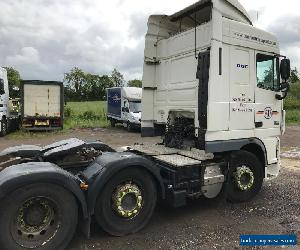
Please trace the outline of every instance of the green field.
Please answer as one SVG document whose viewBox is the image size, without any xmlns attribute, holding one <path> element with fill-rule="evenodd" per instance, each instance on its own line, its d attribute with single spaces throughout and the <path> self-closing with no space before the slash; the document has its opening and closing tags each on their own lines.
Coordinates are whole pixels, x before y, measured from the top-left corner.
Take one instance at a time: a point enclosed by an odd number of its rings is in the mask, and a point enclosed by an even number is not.
<svg viewBox="0 0 300 250">
<path fill-rule="evenodd" d="M 65 108 L 66 117 L 65 124 L 65 129 L 78 128 L 88 128 L 101 127 L 105 127 L 109 125 L 108 121 L 106 119 L 106 101 L 92 101 L 90 102 L 69 102 Z M 294 101 L 296 100 L 288 98 L 285 101 L 286 116 L 286 120 L 287 124 L 300 124 L 300 109 L 300 105 L 299 100 Z M 66 114 L 70 111 L 70 115 Z"/>
<path fill-rule="evenodd" d="M 109 123 L 106 118 L 106 101 L 92 101 L 88 102 L 68 102 L 65 108 L 65 113 L 64 130 L 62 131 L 50 132 L 53 133 L 62 133 L 71 129 L 78 128 L 91 128 L 108 127 Z M 285 104 L 286 114 L 286 121 L 287 125 L 300 125 L 300 110 L 297 105 L 299 105 L 299 101 L 295 102 L 296 101 L 287 99 Z M 18 131 L 17 132 L 10 134 L 8 138 L 25 138 L 49 136 L 49 133 L 39 133 Z"/>
<path fill-rule="evenodd" d="M 291 110 L 287 110 L 286 113 L 286 123 L 289 125 L 299 125 L 300 123 L 300 110 L 298 109 L 293 109 Z"/>
<path fill-rule="evenodd" d="M 92 101 L 90 102 L 68 102 L 65 108 L 65 116 L 64 129 L 68 130 L 74 128 L 86 128 L 105 127 L 109 124 L 106 118 L 106 101 Z"/>
</svg>

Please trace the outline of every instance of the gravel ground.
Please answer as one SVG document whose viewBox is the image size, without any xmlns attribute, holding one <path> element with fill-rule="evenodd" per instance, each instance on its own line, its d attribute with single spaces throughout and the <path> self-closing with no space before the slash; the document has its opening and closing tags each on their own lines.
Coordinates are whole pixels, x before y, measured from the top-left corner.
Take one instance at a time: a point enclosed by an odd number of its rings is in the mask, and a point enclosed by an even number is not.
<svg viewBox="0 0 300 250">
<path fill-rule="evenodd" d="M 176 209 L 158 206 L 149 224 L 141 232 L 125 237 L 112 237 L 103 232 L 95 223 L 93 226 L 91 239 L 87 239 L 78 232 L 68 249 L 73 250 L 100 249 L 222 249 L 239 249 L 239 234 L 276 234 L 297 233 L 299 243 L 300 235 L 300 160 L 294 159 L 282 159 L 282 169 L 278 178 L 264 184 L 262 191 L 250 202 L 239 204 L 226 203 L 222 197 L 212 200 L 201 199 L 189 202 L 188 206 Z M 25 144 L 39 144 L 44 145 L 63 138 L 76 137 L 89 140 L 99 139 L 115 147 L 133 144 L 135 142 L 157 142 L 160 138 L 140 138 L 139 133 L 128 133 L 119 128 L 112 129 L 78 130 L 67 133 L 27 139 L 18 139 L 0 138 L 0 150 L 10 146 Z M 300 147 L 300 127 L 290 127 L 281 141 L 285 149 L 291 147 Z M 299 245 L 290 249 L 300 249 Z M 247 248 L 242 249 L 261 249 L 259 248 Z M 263 249 L 275 249 L 265 247 Z"/>
<path fill-rule="evenodd" d="M 79 233 L 74 239 L 69 249 L 75 250 L 96 249 L 239 249 L 239 234 L 279 234 L 296 233 L 299 240 L 300 237 L 300 162 L 284 159 L 282 171 L 278 178 L 264 184 L 263 189 L 256 198 L 249 202 L 240 204 L 232 204 L 224 201 L 223 197 L 213 200 L 206 200 L 204 199 L 192 201 L 185 207 L 177 209 L 172 209 L 164 207 L 157 207 L 156 211 L 147 227 L 140 232 L 126 237 L 112 237 L 108 235 L 95 225 L 92 231 L 92 235 L 91 239 L 87 240 Z M 290 249 L 300 249 L 300 246 L 298 246 Z M 275 249 L 273 248 L 263 247 L 262 249 Z"/>
</svg>

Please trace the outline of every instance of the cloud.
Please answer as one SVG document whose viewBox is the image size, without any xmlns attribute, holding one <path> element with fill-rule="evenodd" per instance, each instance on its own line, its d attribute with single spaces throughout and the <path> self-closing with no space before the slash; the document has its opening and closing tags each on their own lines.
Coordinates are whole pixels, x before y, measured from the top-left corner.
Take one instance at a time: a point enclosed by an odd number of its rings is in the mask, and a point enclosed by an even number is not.
<svg viewBox="0 0 300 250">
<path fill-rule="evenodd" d="M 142 78 L 144 43 L 144 37 L 147 27 L 147 19 L 150 14 L 171 14 L 191 4 L 197 0 L 174 1 L 170 0 L 154 0 L 150 1 L 142 0 L 112 0 L 108 1 L 82 0 L 12 0 L 8 1 L 0 1 L 0 66 L 12 66 L 19 70 L 24 79 L 62 80 L 63 74 L 76 65 L 86 71 L 99 74 L 109 74 L 115 66 L 124 74 L 127 80 L 134 78 Z M 300 40 L 299 20 L 296 15 L 296 11 L 289 14 L 289 9 L 284 7 L 281 2 L 255 0 L 251 1 L 240 0 L 250 12 L 251 17 L 255 17 L 258 10 L 260 18 L 255 21 L 255 25 L 260 28 L 266 29 L 276 34 L 279 38 L 285 53 L 290 54 L 300 68 L 299 44 L 292 42 Z M 298 3 L 293 0 L 286 0 L 286 2 L 292 2 L 295 10 Z"/>
<path fill-rule="evenodd" d="M 277 36 L 283 48 L 285 48 L 289 46 L 293 46 L 298 44 L 300 49 L 300 15 L 295 15 L 291 16 L 287 16 L 281 17 L 277 19 L 271 24 L 267 27 L 268 30 L 273 33 Z"/>
<path fill-rule="evenodd" d="M 38 72 L 44 72 L 47 70 L 47 66 L 45 65 L 41 62 L 39 53 L 35 48 L 31 47 L 23 47 L 18 54 L 13 55 L 11 56 L 7 56 L 5 61 L 5 65 L 13 65 L 17 68 L 22 68 L 25 73 L 24 75 L 26 78 L 26 72 L 28 71 L 30 72 L 33 68 L 36 71 L 31 73 L 30 77 L 36 77 L 40 76 Z"/>
<path fill-rule="evenodd" d="M 19 65 L 26 64 L 36 66 L 40 63 L 40 59 L 39 54 L 37 50 L 31 47 L 23 47 L 20 52 L 21 53 L 13 56 L 7 56 L 7 58 L 6 59 L 8 64 L 15 64 Z"/>
</svg>

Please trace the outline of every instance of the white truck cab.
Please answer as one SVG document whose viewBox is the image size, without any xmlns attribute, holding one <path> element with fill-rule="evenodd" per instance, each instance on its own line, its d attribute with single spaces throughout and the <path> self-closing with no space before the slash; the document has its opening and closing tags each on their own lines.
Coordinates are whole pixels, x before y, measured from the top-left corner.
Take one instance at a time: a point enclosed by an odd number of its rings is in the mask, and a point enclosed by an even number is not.
<svg viewBox="0 0 300 250">
<path fill-rule="evenodd" d="M 135 87 L 117 87 L 113 88 L 107 88 L 107 111 L 108 109 L 107 117 L 113 127 L 116 123 L 120 123 L 127 127 L 128 131 L 132 131 L 135 128 L 140 128 L 141 122 L 141 109 L 142 89 Z"/>
<path fill-rule="evenodd" d="M 8 111 L 8 107 L 7 107 L 9 100 L 9 91 L 8 86 L 7 73 L 5 69 L 4 68 L 0 68 L 0 119 L 2 122 L 2 118 L 7 116 Z"/>
<path fill-rule="evenodd" d="M 7 72 L 5 68 L 0 68 L 0 136 L 5 136 L 8 132 L 10 130 L 13 128 L 17 128 L 19 127 L 20 117 L 20 113 L 15 111 L 11 109 L 11 105 L 12 101 L 10 101 L 9 96 L 9 88 L 8 83 Z"/>
<path fill-rule="evenodd" d="M 166 134 L 165 143 L 169 146 L 177 146 L 188 141 L 191 146 L 212 153 L 221 153 L 240 150 L 246 150 L 256 155 L 266 166 L 265 177 L 269 178 L 277 176 L 279 169 L 279 136 L 283 134 L 285 129 L 285 113 L 282 100 L 286 95 L 288 88 L 286 81 L 289 76 L 289 60 L 280 56 L 280 51 L 277 39 L 274 35 L 254 27 L 247 12 L 237 0 L 202 0 L 170 16 L 164 15 L 153 15 L 149 17 L 145 44 L 143 82 L 142 121 L 142 136 L 154 136 L 166 127 Z M 281 83 L 280 72 L 282 77 L 283 83 Z M 180 139 L 174 142 L 175 137 Z"/>
</svg>

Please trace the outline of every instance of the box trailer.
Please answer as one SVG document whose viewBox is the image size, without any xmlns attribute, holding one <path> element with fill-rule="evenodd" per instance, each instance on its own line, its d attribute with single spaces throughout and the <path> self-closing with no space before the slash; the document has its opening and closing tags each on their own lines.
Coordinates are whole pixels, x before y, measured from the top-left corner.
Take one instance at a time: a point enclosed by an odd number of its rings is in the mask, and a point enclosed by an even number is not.
<svg viewBox="0 0 300 250">
<path fill-rule="evenodd" d="M 22 128 L 26 130 L 55 130 L 63 128 L 64 106 L 64 95 L 63 82 L 49 81 L 27 80 L 21 82 L 22 107 L 21 111 L 22 115 Z"/>
<path fill-rule="evenodd" d="M 127 127 L 127 131 L 131 131 L 135 128 L 140 128 L 141 122 L 141 106 L 142 92 L 142 88 L 132 87 L 116 87 L 112 88 L 107 88 L 107 118 L 110 122 L 112 127 L 114 127 L 116 123 L 120 123 Z"/>
<path fill-rule="evenodd" d="M 284 114 L 282 102 L 289 90 L 290 60 L 280 57 L 278 44 L 275 36 L 253 27 L 247 13 L 237 0 L 202 0 L 171 16 L 150 16 L 146 38 L 143 81 L 142 116 L 142 133 L 149 136 L 154 134 L 157 126 L 165 127 L 164 141 L 154 145 L 139 144 L 123 147 L 117 151 L 100 142 L 86 142 L 76 139 L 65 140 L 43 147 L 29 145 L 9 148 L 0 153 L 0 222 L 2 229 L 0 236 L 0 246 L 4 249 L 64 249 L 75 234 L 77 224 L 84 233 L 89 237 L 91 220 L 95 219 L 102 229 L 112 235 L 121 236 L 137 232 L 147 224 L 153 213 L 158 200 L 174 207 L 184 206 L 188 200 L 203 197 L 211 199 L 221 195 L 231 202 L 244 202 L 253 198 L 260 190 L 264 180 L 270 180 L 278 175 L 280 167 L 280 142 L 278 136 L 284 132 Z"/>
<path fill-rule="evenodd" d="M 9 98 L 9 89 L 7 76 L 7 72 L 4 68 L 0 68 L 0 135 L 1 137 L 5 136 L 8 132 L 18 129 L 20 127 L 21 115 L 16 103 L 18 102 L 15 98 L 14 100 Z"/>
</svg>

